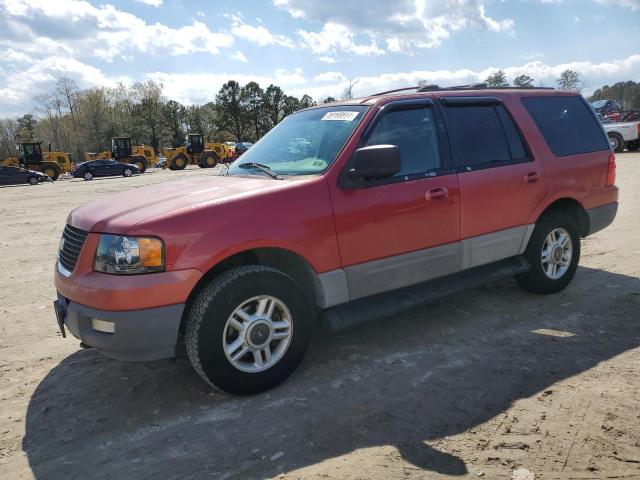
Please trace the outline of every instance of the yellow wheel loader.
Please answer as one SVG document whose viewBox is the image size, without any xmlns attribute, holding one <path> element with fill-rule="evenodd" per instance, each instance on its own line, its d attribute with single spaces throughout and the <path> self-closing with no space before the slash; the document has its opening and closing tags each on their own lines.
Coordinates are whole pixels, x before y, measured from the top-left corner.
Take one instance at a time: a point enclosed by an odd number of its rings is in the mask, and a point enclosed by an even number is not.
<svg viewBox="0 0 640 480">
<path fill-rule="evenodd" d="M 154 147 L 142 145 L 131 145 L 131 141 L 129 137 L 112 137 L 111 151 L 106 151 L 94 153 L 85 153 L 85 161 L 96 160 L 102 160 L 113 159 L 123 163 L 135 164 L 142 174 L 151 165 L 157 164 L 159 160 L 155 153 Z"/>
<path fill-rule="evenodd" d="M 54 151 L 42 151 L 41 142 L 22 142 L 19 148 L 19 156 L 13 157 L 0 161 L 0 165 L 18 167 L 41 172 L 49 176 L 53 181 L 57 180 L 62 173 L 66 173 L 71 171 L 73 165 L 69 153 Z"/>
<path fill-rule="evenodd" d="M 197 165 L 202 168 L 210 168 L 214 167 L 221 162 L 227 162 L 235 160 L 234 151 L 230 147 L 223 143 L 211 142 L 204 142 L 202 134 L 188 134 L 186 138 L 186 146 L 182 146 L 173 148 L 164 148 L 163 152 L 166 159 L 165 168 L 169 168 L 172 170 L 183 170 L 189 164 Z"/>
</svg>

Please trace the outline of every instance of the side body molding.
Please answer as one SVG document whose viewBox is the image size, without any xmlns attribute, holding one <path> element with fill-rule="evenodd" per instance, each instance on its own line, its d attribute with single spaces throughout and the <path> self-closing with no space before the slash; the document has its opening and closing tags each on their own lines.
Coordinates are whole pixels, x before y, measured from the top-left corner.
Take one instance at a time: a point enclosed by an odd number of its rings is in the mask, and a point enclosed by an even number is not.
<svg viewBox="0 0 640 480">
<path fill-rule="evenodd" d="M 462 241 L 375 260 L 319 274 L 316 280 L 316 298 L 319 306 L 324 309 L 368 296 L 393 290 L 523 254 L 527 246 L 535 225 L 530 224 L 507 229 L 462 240 Z"/>
</svg>

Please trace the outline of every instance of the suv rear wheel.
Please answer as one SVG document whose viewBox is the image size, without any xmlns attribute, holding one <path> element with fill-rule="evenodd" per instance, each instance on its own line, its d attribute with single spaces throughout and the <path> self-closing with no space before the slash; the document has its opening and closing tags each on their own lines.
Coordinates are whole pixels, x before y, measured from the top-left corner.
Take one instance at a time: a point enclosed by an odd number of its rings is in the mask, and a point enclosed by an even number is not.
<svg viewBox="0 0 640 480">
<path fill-rule="evenodd" d="M 570 282 L 575 274 L 578 265 L 580 254 L 580 238 L 575 223 L 569 214 L 561 211 L 554 211 L 542 217 L 537 223 L 524 255 L 531 265 L 531 270 L 516 277 L 518 284 L 531 292 L 542 294 L 556 293 L 564 289 Z"/>
<path fill-rule="evenodd" d="M 185 339 L 188 356 L 197 373 L 210 384 L 228 392 L 236 394 L 255 394 L 269 389 L 281 383 L 297 368 L 303 357 L 308 344 L 312 311 L 309 307 L 299 286 L 292 278 L 280 271 L 270 267 L 252 265 L 232 269 L 215 278 L 200 292 L 188 312 Z"/>
</svg>

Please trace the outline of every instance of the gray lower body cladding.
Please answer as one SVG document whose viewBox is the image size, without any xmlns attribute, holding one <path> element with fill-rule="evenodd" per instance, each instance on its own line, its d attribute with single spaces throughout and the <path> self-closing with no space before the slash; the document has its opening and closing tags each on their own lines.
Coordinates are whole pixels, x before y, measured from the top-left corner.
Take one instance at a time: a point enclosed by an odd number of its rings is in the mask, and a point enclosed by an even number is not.
<svg viewBox="0 0 640 480">
<path fill-rule="evenodd" d="M 179 330 L 184 304 L 180 304 L 148 309 L 125 311 L 109 311 L 99 310 L 67 300 L 59 296 L 57 303 L 62 309 L 63 321 L 66 328 L 84 344 L 95 348 L 108 357 L 120 360 L 137 361 L 147 361 L 174 357 L 179 334 Z M 104 326 L 106 322 L 112 323 L 113 333 L 96 330 L 94 319 Z"/>
<path fill-rule="evenodd" d="M 587 235 L 590 235 L 599 231 L 605 228 L 611 224 L 615 218 L 618 208 L 618 202 L 614 202 L 586 210 L 589 218 L 589 230 Z"/>
</svg>

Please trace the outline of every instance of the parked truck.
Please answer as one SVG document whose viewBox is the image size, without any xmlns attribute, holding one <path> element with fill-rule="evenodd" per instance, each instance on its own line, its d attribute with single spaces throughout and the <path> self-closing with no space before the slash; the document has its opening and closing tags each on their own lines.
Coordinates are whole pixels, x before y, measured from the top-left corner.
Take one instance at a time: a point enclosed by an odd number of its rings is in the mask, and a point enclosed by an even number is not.
<svg viewBox="0 0 640 480">
<path fill-rule="evenodd" d="M 618 122 L 614 123 L 604 123 L 603 126 L 608 136 L 612 149 L 616 152 L 622 152 L 625 148 L 630 151 L 637 151 L 640 147 L 640 122 Z"/>
</svg>

